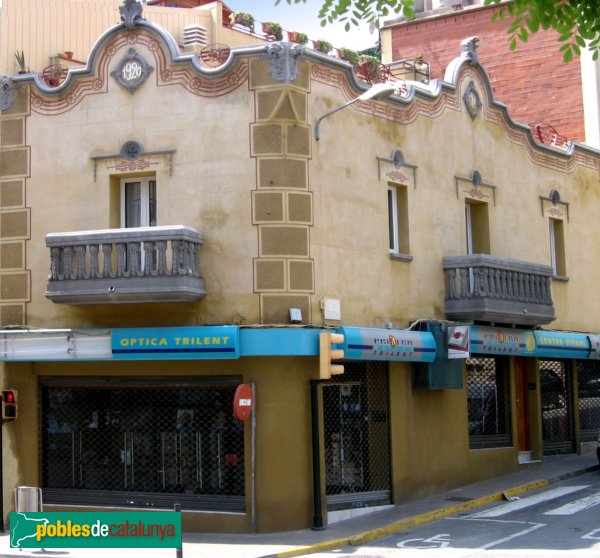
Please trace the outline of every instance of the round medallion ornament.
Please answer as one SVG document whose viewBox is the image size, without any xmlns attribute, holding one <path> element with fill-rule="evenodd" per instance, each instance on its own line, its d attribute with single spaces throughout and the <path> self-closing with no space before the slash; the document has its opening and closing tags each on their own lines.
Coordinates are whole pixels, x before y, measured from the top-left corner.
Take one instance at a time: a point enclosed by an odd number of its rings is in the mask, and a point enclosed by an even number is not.
<svg viewBox="0 0 600 558">
<path fill-rule="evenodd" d="M 473 81 L 471 81 L 468 86 L 463 96 L 463 100 L 467 109 L 470 115 L 473 120 L 477 117 L 482 108 L 482 102 L 478 91 Z"/>
<path fill-rule="evenodd" d="M 148 76 L 154 70 L 132 47 L 119 63 L 116 68 L 111 74 L 121 86 L 125 88 L 132 94 L 144 83 Z"/>
</svg>

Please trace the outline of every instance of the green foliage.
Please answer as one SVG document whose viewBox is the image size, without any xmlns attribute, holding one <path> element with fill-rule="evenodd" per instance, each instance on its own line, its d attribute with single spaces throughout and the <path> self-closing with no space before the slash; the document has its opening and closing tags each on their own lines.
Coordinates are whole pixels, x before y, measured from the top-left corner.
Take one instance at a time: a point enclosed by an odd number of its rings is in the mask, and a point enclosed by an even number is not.
<svg viewBox="0 0 600 558">
<path fill-rule="evenodd" d="M 22 51 L 17 50 L 16 52 L 15 50 L 15 58 L 17 62 L 20 71 L 26 71 L 26 66 L 24 52 Z"/>
<path fill-rule="evenodd" d="M 498 20 L 511 19 L 511 24 L 509 28 L 510 38 L 510 48 L 514 50 L 519 41 L 526 43 L 531 33 L 535 33 L 542 29 L 546 30 L 552 29 L 559 33 L 558 41 L 562 43 L 560 50 L 563 54 L 563 62 L 570 62 L 574 56 L 579 56 L 583 48 L 587 47 L 591 50 L 594 60 L 598 59 L 600 47 L 600 0 L 514 0 L 510 3 L 504 3 L 500 0 L 484 0 L 485 5 L 499 5 L 499 9 L 493 19 Z"/>
<path fill-rule="evenodd" d="M 297 32 L 296 35 L 296 41 L 301 44 L 306 44 L 308 41 L 309 39 L 307 34 L 301 32 Z"/>
<path fill-rule="evenodd" d="M 414 17 L 413 7 L 415 0 L 322 0 L 322 5 L 318 15 L 322 27 L 337 21 L 343 22 L 347 32 L 353 26 L 357 26 L 362 22 L 367 22 L 379 27 L 381 19 L 396 16 L 402 15 L 410 19 Z M 297 3 L 306 3 L 306 0 L 286 0 L 287 4 Z M 275 5 L 279 4 L 282 0 L 275 0 Z"/>
<path fill-rule="evenodd" d="M 332 43 L 326 40 L 322 40 L 315 41 L 314 45 L 316 50 L 320 51 L 327 54 L 331 51 L 333 47 Z"/>
<path fill-rule="evenodd" d="M 230 21 L 232 25 L 236 23 L 245 27 L 252 31 L 254 30 L 254 24 L 255 20 L 252 14 L 247 12 L 239 12 L 230 14 Z"/>
<path fill-rule="evenodd" d="M 263 30 L 266 34 L 274 36 L 277 41 L 281 41 L 283 37 L 283 32 L 282 28 L 280 24 L 276 22 L 264 22 L 263 25 Z"/>
<path fill-rule="evenodd" d="M 520 42 L 527 42 L 531 34 L 543 30 L 553 29 L 559 33 L 560 50 L 563 54 L 563 61 L 568 62 L 580 54 L 582 49 L 586 47 L 591 50 L 594 60 L 598 59 L 600 52 L 600 0 L 513 0 L 509 2 L 505 0 L 484 0 L 484 5 L 497 5 L 499 9 L 493 20 L 510 19 L 509 40 L 510 48 L 514 50 Z M 364 21 L 379 27 L 382 20 L 401 15 L 411 20 L 414 16 L 414 0 L 322 0 L 322 5 L 318 15 L 322 26 L 338 21 L 344 22 L 346 31 Z M 285 0 L 289 4 L 306 3 L 307 0 Z M 275 0 L 275 5 L 279 4 L 282 0 Z"/>
<path fill-rule="evenodd" d="M 351 49 L 345 48 L 339 48 L 340 57 L 344 60 L 349 62 L 353 65 L 357 65 L 360 59 L 359 54 L 355 51 Z"/>
<path fill-rule="evenodd" d="M 359 51 L 359 55 L 371 56 L 375 57 L 380 60 L 381 60 L 381 51 L 379 43 L 378 45 Z"/>
</svg>

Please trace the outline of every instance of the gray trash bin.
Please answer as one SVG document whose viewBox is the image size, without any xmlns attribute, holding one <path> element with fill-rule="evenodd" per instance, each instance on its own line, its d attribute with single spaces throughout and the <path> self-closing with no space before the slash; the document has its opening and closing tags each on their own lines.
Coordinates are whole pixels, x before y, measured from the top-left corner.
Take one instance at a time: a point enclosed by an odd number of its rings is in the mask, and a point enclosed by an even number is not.
<svg viewBox="0 0 600 558">
<path fill-rule="evenodd" d="M 35 487 L 19 486 L 14 489 L 15 509 L 16 512 L 39 512 L 43 511 L 42 494 L 41 488 Z"/>
</svg>

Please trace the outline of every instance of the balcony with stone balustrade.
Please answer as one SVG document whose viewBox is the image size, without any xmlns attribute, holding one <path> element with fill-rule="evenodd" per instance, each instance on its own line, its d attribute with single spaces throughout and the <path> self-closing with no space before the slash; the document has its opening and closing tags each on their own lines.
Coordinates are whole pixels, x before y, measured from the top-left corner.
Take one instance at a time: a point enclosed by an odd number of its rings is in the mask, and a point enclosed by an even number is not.
<svg viewBox="0 0 600 558">
<path fill-rule="evenodd" d="M 45 296 L 56 303 L 77 304 L 100 304 L 166 302 L 191 302 L 200 300 L 206 293 L 200 267 L 200 249 L 203 243 L 203 233 L 193 228 L 181 225 L 54 233 L 46 235 L 46 244 L 50 251 L 50 271 Z"/>
<path fill-rule="evenodd" d="M 464 322 L 480 322 L 529 326 L 548 324 L 556 318 L 551 293 L 551 281 L 553 274 L 551 266 L 491 256 L 484 254 L 476 254 L 443 258 L 443 266 L 446 278 L 445 313 L 448 319 Z"/>
</svg>

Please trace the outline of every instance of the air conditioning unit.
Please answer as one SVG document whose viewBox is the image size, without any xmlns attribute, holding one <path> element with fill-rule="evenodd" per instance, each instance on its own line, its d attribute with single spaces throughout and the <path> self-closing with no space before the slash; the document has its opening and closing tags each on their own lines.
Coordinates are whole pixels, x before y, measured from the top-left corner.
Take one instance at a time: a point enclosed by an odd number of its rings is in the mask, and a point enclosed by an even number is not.
<svg viewBox="0 0 600 558">
<path fill-rule="evenodd" d="M 424 322 L 421 327 L 421 330 L 431 332 L 435 340 L 437 349 L 435 361 L 428 363 L 413 363 L 412 367 L 413 383 L 413 389 L 430 389 L 434 390 L 447 389 L 462 389 L 463 385 L 463 365 L 464 359 L 448 359 L 448 350 L 447 324 L 431 322 Z"/>
<path fill-rule="evenodd" d="M 208 44 L 208 33 L 206 28 L 198 24 L 194 24 L 183 27 L 183 38 L 182 43 L 184 47 L 190 47 L 196 45 L 204 47 Z"/>
</svg>

